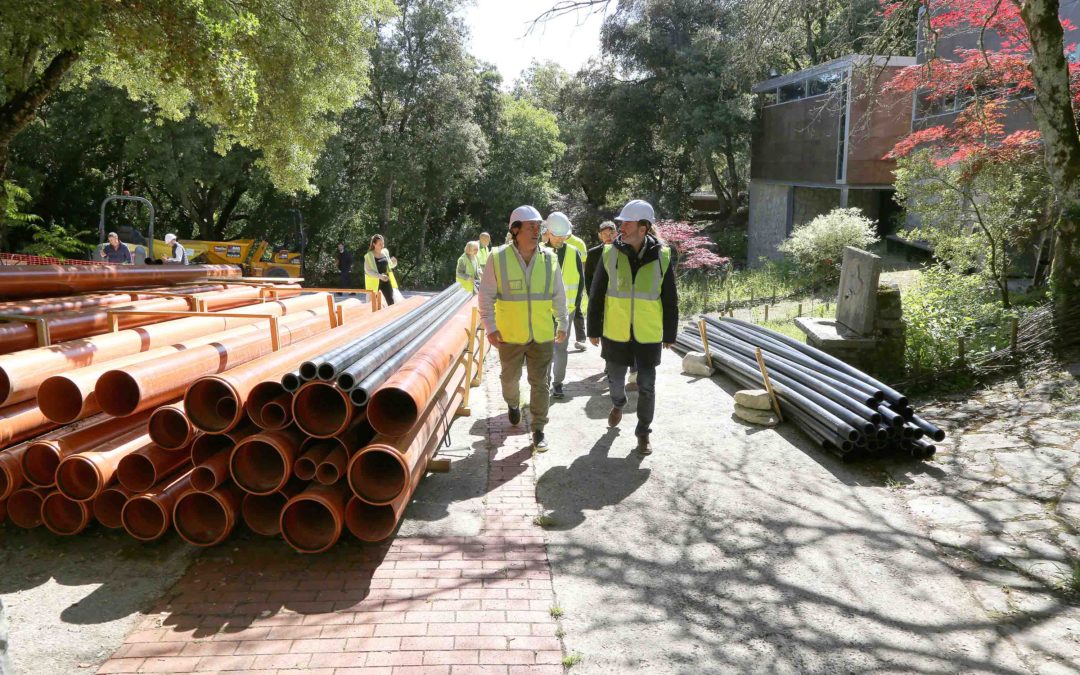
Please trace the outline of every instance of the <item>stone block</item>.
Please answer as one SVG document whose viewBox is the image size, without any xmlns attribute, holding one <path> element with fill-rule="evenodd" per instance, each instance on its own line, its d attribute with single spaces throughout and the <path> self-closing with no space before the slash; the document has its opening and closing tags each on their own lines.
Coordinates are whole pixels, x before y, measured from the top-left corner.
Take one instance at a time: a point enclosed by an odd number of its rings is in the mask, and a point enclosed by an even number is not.
<svg viewBox="0 0 1080 675">
<path fill-rule="evenodd" d="M 773 412 L 749 408 L 736 404 L 734 407 L 734 412 L 737 417 L 749 423 L 765 426 L 775 426 L 779 421 Z"/>
<path fill-rule="evenodd" d="M 688 352 L 684 358 L 682 364 L 682 370 L 684 374 L 693 376 L 708 377 L 713 374 L 714 369 L 710 361 L 704 353 L 696 352 Z"/>
<path fill-rule="evenodd" d="M 735 393 L 735 403 L 744 407 L 759 410 L 772 410 L 771 401 L 767 391 L 763 389 L 755 389 L 751 390 L 743 390 Z"/>
<path fill-rule="evenodd" d="M 842 266 L 836 320 L 859 335 L 869 335 L 873 333 L 877 307 L 879 279 L 881 267 L 881 258 L 873 254 L 851 247 L 845 247 Z"/>
</svg>

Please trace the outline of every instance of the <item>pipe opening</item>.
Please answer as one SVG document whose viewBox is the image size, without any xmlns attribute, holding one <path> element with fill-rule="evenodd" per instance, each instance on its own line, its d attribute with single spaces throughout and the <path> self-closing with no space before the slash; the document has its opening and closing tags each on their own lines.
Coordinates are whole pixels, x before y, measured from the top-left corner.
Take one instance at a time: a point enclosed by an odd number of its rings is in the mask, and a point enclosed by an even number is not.
<svg viewBox="0 0 1080 675">
<path fill-rule="evenodd" d="M 335 379 L 336 369 L 331 363 L 323 363 L 317 367 L 317 375 L 318 379 L 329 382 Z"/>
<path fill-rule="evenodd" d="M 212 468 L 204 464 L 196 467 L 191 471 L 190 479 L 193 489 L 200 493 L 205 493 L 217 488 L 217 481 L 216 476 Z"/>
<path fill-rule="evenodd" d="M 208 379 L 202 379 L 195 382 L 189 387 L 184 399 L 184 408 L 192 424 L 201 429 L 212 433 L 224 431 L 235 419 L 237 410 L 233 391 L 226 385 L 218 380 Z M 232 400 L 231 408 L 224 402 Z"/>
<path fill-rule="evenodd" d="M 212 494 L 194 492 L 183 495 L 177 502 L 174 509 L 174 525 L 181 537 L 195 545 L 206 546 L 216 544 L 227 535 L 231 524 L 224 505 Z"/>
<path fill-rule="evenodd" d="M 315 379 L 318 373 L 318 367 L 313 361 L 305 361 L 300 366 L 298 370 L 299 377 L 298 379 L 305 381 L 309 381 Z"/>
<path fill-rule="evenodd" d="M 257 534 L 265 536 L 275 536 L 280 534 L 280 518 L 282 510 L 287 501 L 286 497 L 280 493 L 274 493 L 267 495 L 260 495 L 246 494 L 243 499 L 241 510 L 242 516 L 247 527 Z"/>
<path fill-rule="evenodd" d="M 4 463 L 0 463 L 0 496 L 8 494 L 12 489 L 15 483 L 14 477 L 10 474 L 11 468 Z"/>
<path fill-rule="evenodd" d="M 326 457 L 318 466 L 316 470 L 315 477 L 317 481 L 325 485 L 332 485 L 338 481 L 347 467 L 348 461 L 348 454 L 343 445 L 338 441 L 333 449 L 328 453 Z"/>
<path fill-rule="evenodd" d="M 109 414 L 115 416 L 127 416 L 137 411 L 141 396 L 139 384 L 131 375 L 124 371 L 115 370 L 104 373 L 99 377 L 95 390 L 99 406 Z"/>
<path fill-rule="evenodd" d="M 231 438 L 225 435 L 204 434 L 195 439 L 191 447 L 191 460 L 193 464 L 197 466 L 207 461 L 213 456 L 222 451 L 231 452 L 234 444 Z"/>
<path fill-rule="evenodd" d="M 281 532 L 286 541 L 298 551 L 312 553 L 324 550 L 332 545 L 340 535 L 341 523 L 336 521 L 330 509 L 318 501 L 307 499 L 299 499 L 286 507 L 281 514 Z"/>
<path fill-rule="evenodd" d="M 35 489 L 23 489 L 15 491 L 8 499 L 7 504 L 8 516 L 14 524 L 22 528 L 29 529 L 41 525 L 41 508 L 44 497 Z"/>
<path fill-rule="evenodd" d="M 236 447 L 230 459 L 230 470 L 235 482 L 247 491 L 259 494 L 265 494 L 278 490 L 288 477 L 289 469 L 281 453 L 271 444 L 261 440 L 248 440 Z"/>
<path fill-rule="evenodd" d="M 344 390 L 350 390 L 355 387 L 357 383 L 355 377 L 351 374 L 347 372 L 344 372 L 338 376 L 337 383 L 338 387 Z"/>
<path fill-rule="evenodd" d="M 294 397 L 293 411 L 296 423 L 307 434 L 319 437 L 329 437 L 345 429 L 349 420 L 350 406 L 343 393 L 332 385 L 323 383 L 305 385 Z"/>
<path fill-rule="evenodd" d="M 286 391 L 291 392 L 295 392 L 301 386 L 302 382 L 301 378 L 295 373 L 288 373 L 282 377 L 281 384 Z"/>
<path fill-rule="evenodd" d="M 57 491 L 48 495 L 44 500 L 41 507 L 41 517 L 48 530 L 59 535 L 74 535 L 81 531 L 87 526 L 89 519 L 89 510 L 85 503 L 72 501 Z"/>
<path fill-rule="evenodd" d="M 123 508 L 121 517 L 124 528 L 130 535 L 138 539 L 146 541 L 155 539 L 163 535 L 168 527 L 169 516 L 159 504 L 151 499 L 137 496 L 129 500 Z"/>
<path fill-rule="evenodd" d="M 351 462 L 348 471 L 348 482 L 356 496 L 369 502 L 382 503 L 391 501 L 405 489 L 408 476 L 406 468 L 396 453 L 376 449 L 364 451 Z"/>
<path fill-rule="evenodd" d="M 349 391 L 349 398 L 355 407 L 362 407 L 366 405 L 368 401 L 368 396 L 366 391 L 361 387 L 355 387 Z"/>
<path fill-rule="evenodd" d="M 413 398 L 406 391 L 395 388 L 386 388 L 378 391 L 372 398 L 368 407 L 368 417 L 375 429 L 384 434 L 395 436 L 408 432 L 416 422 L 419 416 L 419 411 Z"/>
<path fill-rule="evenodd" d="M 83 391 L 71 380 L 62 376 L 55 376 L 44 379 L 38 390 L 37 399 L 40 410 L 51 421 L 62 424 L 70 423 L 78 419 L 83 409 L 85 401 Z"/>
<path fill-rule="evenodd" d="M 121 485 L 132 492 L 142 492 L 151 488 L 157 481 L 157 470 L 152 460 L 146 456 L 138 453 L 134 453 L 121 458 L 116 471 L 117 478 Z"/>
<path fill-rule="evenodd" d="M 101 490 L 103 479 L 94 463 L 85 457 L 73 456 L 62 461 L 57 472 L 57 487 L 67 496 L 77 501 L 83 501 L 91 499 Z"/>
<path fill-rule="evenodd" d="M 272 402 L 267 404 L 260 410 L 261 424 L 263 428 L 275 430 L 284 428 L 290 421 L 288 412 L 284 406 L 276 402 Z"/>
<path fill-rule="evenodd" d="M 11 394 L 11 385 L 9 376 L 4 369 L 0 369 L 0 404 L 6 403 Z"/>
<path fill-rule="evenodd" d="M 278 401 L 282 397 L 287 397 L 283 399 L 288 407 L 291 403 L 291 397 L 282 385 L 277 382 L 261 382 L 251 389 L 244 404 L 244 407 L 252 421 L 257 425 L 263 428 L 268 428 L 263 417 L 263 409 L 269 403 Z"/>
<path fill-rule="evenodd" d="M 392 534 L 396 525 L 396 519 L 393 508 L 388 505 L 377 506 L 366 503 L 356 498 L 352 498 L 347 505 L 345 515 L 345 522 L 351 534 L 362 541 L 371 542 L 381 541 Z"/>
<path fill-rule="evenodd" d="M 121 513 L 128 499 L 128 495 L 123 490 L 112 488 L 103 491 L 93 502 L 93 510 L 95 518 L 104 526 L 108 528 L 117 529 L 122 527 Z"/>
<path fill-rule="evenodd" d="M 25 478 L 34 485 L 42 487 L 47 487 L 55 484 L 61 459 L 59 450 L 48 442 L 40 442 L 29 445 L 23 457 L 22 466 Z"/>
<path fill-rule="evenodd" d="M 191 439 L 193 429 L 184 412 L 171 407 L 163 407 L 156 410 L 149 419 L 148 432 L 152 441 L 163 448 L 171 450 L 178 450 L 186 446 Z"/>
<path fill-rule="evenodd" d="M 312 480 L 315 476 L 318 466 L 335 446 L 333 441 L 313 441 L 302 446 L 300 457 L 294 462 L 293 471 L 297 478 L 306 481 Z"/>
</svg>

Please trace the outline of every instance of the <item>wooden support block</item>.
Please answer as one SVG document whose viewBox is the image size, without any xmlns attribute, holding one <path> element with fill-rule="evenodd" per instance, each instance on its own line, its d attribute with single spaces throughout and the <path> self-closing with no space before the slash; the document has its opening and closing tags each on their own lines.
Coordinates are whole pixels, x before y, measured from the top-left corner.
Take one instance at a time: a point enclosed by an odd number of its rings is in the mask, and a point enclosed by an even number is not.
<svg viewBox="0 0 1080 675">
<path fill-rule="evenodd" d="M 428 472 L 437 473 L 449 473 L 451 469 L 451 461 L 447 459 L 434 458 L 428 462 L 427 470 Z"/>
<path fill-rule="evenodd" d="M 272 351 L 278 351 L 280 347 L 279 316 L 272 316 L 270 319 L 270 327 Z"/>
<path fill-rule="evenodd" d="M 755 353 L 756 359 L 763 378 L 765 388 L 769 395 L 774 410 L 780 422 L 783 422 L 783 417 L 780 408 L 778 399 L 772 387 L 771 383 L 760 347 L 755 347 Z"/>
<path fill-rule="evenodd" d="M 707 336 L 706 323 L 703 318 L 698 320 L 697 325 L 698 323 L 699 334 L 702 341 L 704 353 L 709 364 L 712 364 L 711 351 Z"/>
</svg>

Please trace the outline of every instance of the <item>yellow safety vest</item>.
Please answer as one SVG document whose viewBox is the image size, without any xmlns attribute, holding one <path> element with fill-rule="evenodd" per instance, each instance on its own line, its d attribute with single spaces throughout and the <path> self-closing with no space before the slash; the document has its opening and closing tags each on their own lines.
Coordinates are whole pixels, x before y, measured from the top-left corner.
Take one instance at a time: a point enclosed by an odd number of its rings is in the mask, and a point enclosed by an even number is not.
<svg viewBox="0 0 1080 675">
<path fill-rule="evenodd" d="M 497 286 L 495 305 L 496 328 L 504 342 L 515 344 L 525 344 L 530 341 L 551 342 L 555 337 L 555 326 L 552 320 L 555 285 L 555 273 L 558 268 L 557 260 L 551 251 L 539 248 L 534 255 L 532 270 L 528 280 L 517 254 L 511 250 L 512 245 L 506 245 L 491 251 L 492 264 Z"/>
<path fill-rule="evenodd" d="M 456 272 L 456 278 L 458 283 L 466 290 L 471 293 L 475 290 L 475 280 L 477 276 L 476 265 L 466 254 L 462 254 L 457 261 Z"/>
<path fill-rule="evenodd" d="M 490 247 L 486 247 L 480 246 L 476 257 L 479 268 L 482 269 L 486 266 L 491 250 Z"/>
<path fill-rule="evenodd" d="M 572 234 L 567 238 L 566 243 L 579 251 L 583 261 L 587 256 L 588 248 L 585 242 L 580 238 Z"/>
<path fill-rule="evenodd" d="M 368 268 L 377 269 L 374 252 L 369 250 L 365 256 L 365 289 L 372 291 L 378 291 L 380 280 L 378 276 L 374 276 L 367 274 Z M 388 263 L 388 274 L 392 288 L 398 288 L 398 284 L 392 266 Z M 388 250 L 384 248 L 385 256 L 388 262 L 391 256 Z"/>
<path fill-rule="evenodd" d="M 564 244 L 566 251 L 561 266 L 567 302 L 568 314 L 572 315 L 577 307 L 574 303 L 576 299 L 579 286 L 582 282 L 575 259 L 582 259 L 576 248 Z M 557 257 L 557 250 L 555 254 Z"/>
<path fill-rule="evenodd" d="M 661 343 L 663 336 L 663 308 L 661 300 L 662 281 L 670 265 L 671 252 L 669 247 L 663 245 L 658 259 L 640 267 L 634 277 L 631 272 L 630 262 L 626 255 L 611 245 L 606 245 L 603 250 L 603 263 L 608 276 L 608 283 L 605 300 L 603 334 L 605 338 L 619 342 L 629 342 L 632 336 L 637 343 Z"/>
</svg>

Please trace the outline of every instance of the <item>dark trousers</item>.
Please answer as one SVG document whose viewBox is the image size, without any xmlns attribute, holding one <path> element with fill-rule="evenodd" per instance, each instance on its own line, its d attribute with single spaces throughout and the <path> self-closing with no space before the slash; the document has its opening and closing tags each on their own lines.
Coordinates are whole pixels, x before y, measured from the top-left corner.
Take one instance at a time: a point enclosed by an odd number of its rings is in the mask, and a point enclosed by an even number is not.
<svg viewBox="0 0 1080 675">
<path fill-rule="evenodd" d="M 638 422 L 635 431 L 635 436 L 642 436 L 651 433 L 650 425 L 654 417 L 655 405 L 655 385 L 656 371 L 655 367 L 643 367 L 639 365 L 637 369 L 638 400 L 637 407 Z M 605 370 L 608 381 L 611 400 L 614 407 L 621 409 L 627 404 L 625 384 L 628 367 L 611 361 L 607 361 Z"/>
<path fill-rule="evenodd" d="M 576 308 L 572 318 L 573 320 L 574 331 L 576 336 L 576 341 L 583 342 L 587 340 L 585 325 L 585 320 L 580 308 Z M 567 336 L 569 342 L 569 333 Z"/>
<path fill-rule="evenodd" d="M 339 287 L 344 288 L 350 288 L 350 278 L 351 274 L 350 271 L 339 271 L 340 277 Z"/>
<path fill-rule="evenodd" d="M 394 304 L 393 289 L 390 282 L 384 282 L 380 281 L 379 288 L 384 298 L 384 305 L 389 306 Z"/>
</svg>

